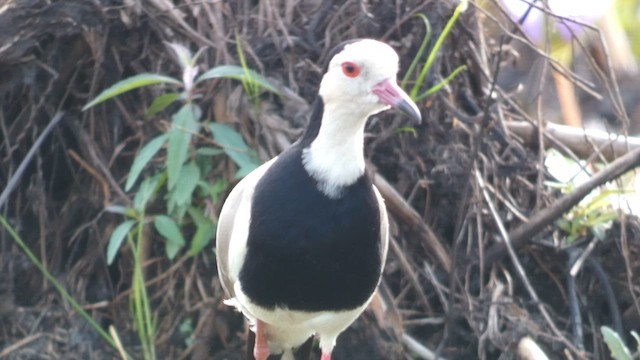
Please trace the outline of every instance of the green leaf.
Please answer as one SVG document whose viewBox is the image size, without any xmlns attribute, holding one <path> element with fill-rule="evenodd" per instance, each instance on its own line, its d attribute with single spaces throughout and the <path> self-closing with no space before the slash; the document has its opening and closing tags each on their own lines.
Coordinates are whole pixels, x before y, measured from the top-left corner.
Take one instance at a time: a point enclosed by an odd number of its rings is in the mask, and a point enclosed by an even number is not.
<svg viewBox="0 0 640 360">
<path fill-rule="evenodd" d="M 601 332 L 606 343 L 608 347 L 611 352 L 612 357 L 617 360 L 632 360 L 631 354 L 629 350 L 624 343 L 618 334 L 610 328 L 606 326 L 601 326 Z"/>
<path fill-rule="evenodd" d="M 224 151 L 222 149 L 209 147 L 202 147 L 204 148 L 199 148 L 196 150 L 196 154 L 204 156 L 216 156 L 222 154 L 224 154 Z"/>
<path fill-rule="evenodd" d="M 93 100 L 83 107 L 82 112 L 89 108 L 123 93 L 137 88 L 160 83 L 168 83 L 178 85 L 182 84 L 180 81 L 174 78 L 158 74 L 148 73 L 143 73 L 120 81 L 116 83 L 102 92 Z"/>
<path fill-rule="evenodd" d="M 128 207 L 117 205 L 110 205 L 105 208 L 106 213 L 107 212 L 117 214 L 133 218 L 136 218 L 138 214 L 137 214 L 135 209 Z"/>
<path fill-rule="evenodd" d="M 167 93 L 156 97 L 152 103 L 149 107 L 145 115 L 147 117 L 151 117 L 160 112 L 170 105 L 182 96 L 183 96 L 183 93 L 175 93 Z"/>
<path fill-rule="evenodd" d="M 116 228 L 112 233 L 109 240 L 107 250 L 107 261 L 108 265 L 111 265 L 115 257 L 125 238 L 128 234 L 137 221 L 133 220 L 126 220 L 116 227 Z"/>
<path fill-rule="evenodd" d="M 225 153 L 240 167 L 235 177 L 241 178 L 259 166 L 261 162 L 253 154 L 253 150 L 248 147 L 239 133 L 231 127 L 222 124 L 212 123 L 209 126 L 213 134 L 215 141 L 222 146 Z"/>
<path fill-rule="evenodd" d="M 139 213 L 143 213 L 146 206 L 149 201 L 154 197 L 158 190 L 161 184 L 164 180 L 166 176 L 166 172 L 161 172 L 151 177 L 145 178 L 141 184 L 134 198 L 134 207 Z"/>
<path fill-rule="evenodd" d="M 191 162 L 183 166 L 180 173 L 178 181 L 171 196 L 173 197 L 176 205 L 178 206 L 189 205 L 191 201 L 192 194 L 200 178 L 200 170 L 195 163 Z"/>
<path fill-rule="evenodd" d="M 189 214 L 197 227 L 196 232 L 191 240 L 190 253 L 191 256 L 195 256 L 210 243 L 214 236 L 214 228 L 213 223 L 210 218 L 205 215 L 202 209 L 191 207 L 188 210 Z"/>
<path fill-rule="evenodd" d="M 131 167 L 130 173 L 129 173 L 125 187 L 125 191 L 129 191 L 132 187 L 141 173 L 144 168 L 158 151 L 159 151 L 166 141 L 168 136 L 167 134 L 163 134 L 158 136 L 145 145 L 140 151 L 136 157 Z"/>
<path fill-rule="evenodd" d="M 253 70 L 249 69 L 243 69 L 242 67 L 234 65 L 221 65 L 207 71 L 197 78 L 196 83 L 198 83 L 205 80 L 217 78 L 229 78 L 251 83 L 258 85 L 267 90 L 276 94 L 280 94 L 280 92 L 264 77 Z"/>
<path fill-rule="evenodd" d="M 423 13 L 419 13 L 415 15 L 421 18 L 425 24 L 425 28 L 426 32 L 421 44 L 401 82 L 401 87 L 405 88 L 410 77 L 413 74 L 418 62 L 421 58 L 431 37 L 431 28 L 430 23 L 427 17 Z M 417 84 L 419 89 L 423 84 Z"/>
<path fill-rule="evenodd" d="M 202 225 L 198 226 L 196 232 L 191 240 L 190 255 L 193 256 L 197 255 L 199 253 L 210 243 L 214 236 L 214 229 L 213 225 L 210 221 Z"/>
<path fill-rule="evenodd" d="M 174 187 L 180 175 L 181 169 L 188 157 L 192 134 L 197 133 L 199 126 L 198 120 L 199 118 L 199 109 L 193 105 L 187 104 L 180 109 L 173 117 L 172 128 L 169 133 L 169 144 L 167 152 L 167 161 L 166 165 L 168 174 L 168 186 L 170 190 Z"/>
<path fill-rule="evenodd" d="M 206 195 L 204 196 L 208 196 L 212 199 L 213 203 L 218 203 L 220 200 L 220 195 L 229 187 L 229 183 L 223 179 L 220 179 L 212 183 L 201 181 L 199 185 Z"/>
<path fill-rule="evenodd" d="M 176 255 L 179 250 L 184 246 L 185 242 L 183 237 L 177 224 L 169 217 L 165 215 L 160 215 L 155 217 L 154 221 L 154 225 L 156 229 L 166 240 L 166 253 L 168 258 L 172 260 Z"/>
<path fill-rule="evenodd" d="M 196 226 L 201 226 L 211 222 L 211 219 L 207 216 L 205 214 L 205 210 L 200 208 L 194 207 L 189 207 L 187 210 L 188 213 Z"/>
<path fill-rule="evenodd" d="M 571 223 L 567 220 L 563 218 L 561 218 L 556 221 L 556 225 L 561 229 L 568 233 L 572 232 L 571 231 Z"/>
</svg>

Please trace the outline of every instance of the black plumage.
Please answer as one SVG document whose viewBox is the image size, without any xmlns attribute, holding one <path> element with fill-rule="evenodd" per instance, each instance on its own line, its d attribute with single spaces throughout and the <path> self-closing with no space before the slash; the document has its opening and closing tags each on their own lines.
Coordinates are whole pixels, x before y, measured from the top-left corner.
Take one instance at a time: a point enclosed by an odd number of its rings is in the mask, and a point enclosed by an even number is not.
<svg viewBox="0 0 640 360">
<path fill-rule="evenodd" d="M 372 294 L 378 282 L 382 265 L 380 242 L 380 212 L 370 179 L 366 173 L 342 191 L 342 196 L 336 199 L 329 198 L 319 191 L 317 183 L 305 170 L 302 163 L 302 150 L 305 142 L 299 142 L 284 152 L 257 183 L 253 201 L 246 257 L 240 275 L 243 290 L 248 297 L 257 304 L 267 308 L 284 307 L 293 310 L 313 311 L 354 309 L 364 303 Z"/>
</svg>

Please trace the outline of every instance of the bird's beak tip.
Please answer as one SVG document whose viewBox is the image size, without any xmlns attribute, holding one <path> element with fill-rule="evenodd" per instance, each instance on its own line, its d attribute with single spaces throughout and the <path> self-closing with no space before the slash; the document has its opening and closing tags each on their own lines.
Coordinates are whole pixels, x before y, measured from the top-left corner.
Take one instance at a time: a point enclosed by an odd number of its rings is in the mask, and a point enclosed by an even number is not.
<svg viewBox="0 0 640 360">
<path fill-rule="evenodd" d="M 415 103 L 406 92 L 401 89 L 392 79 L 386 79 L 377 84 L 373 89 L 373 93 L 377 95 L 381 103 L 388 105 L 401 111 L 408 115 L 413 120 L 419 124 L 423 120 L 419 109 Z"/>
<path fill-rule="evenodd" d="M 409 116 L 412 120 L 418 124 L 422 123 L 422 118 L 421 113 L 419 109 L 415 103 L 407 95 L 407 99 L 402 99 L 395 107 L 401 111 Z"/>
</svg>

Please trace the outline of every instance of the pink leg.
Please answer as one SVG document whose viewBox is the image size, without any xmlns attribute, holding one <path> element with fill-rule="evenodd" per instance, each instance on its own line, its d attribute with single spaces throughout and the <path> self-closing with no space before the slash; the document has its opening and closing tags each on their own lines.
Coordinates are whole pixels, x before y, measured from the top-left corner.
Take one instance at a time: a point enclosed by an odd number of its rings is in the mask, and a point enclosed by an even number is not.
<svg viewBox="0 0 640 360">
<path fill-rule="evenodd" d="M 321 359 L 322 360 L 331 360 L 331 352 L 322 352 Z"/>
<path fill-rule="evenodd" d="M 256 338 L 254 347 L 254 351 L 253 353 L 256 360 L 267 360 L 270 354 L 266 338 L 264 334 L 264 324 L 261 320 L 257 320 L 256 325 Z"/>
</svg>

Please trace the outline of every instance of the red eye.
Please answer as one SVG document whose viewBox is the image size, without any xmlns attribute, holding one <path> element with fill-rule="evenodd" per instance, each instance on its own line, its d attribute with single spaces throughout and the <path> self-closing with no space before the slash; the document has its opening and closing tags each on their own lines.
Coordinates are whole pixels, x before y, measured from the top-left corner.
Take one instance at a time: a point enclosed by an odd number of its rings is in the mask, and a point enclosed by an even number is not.
<svg viewBox="0 0 640 360">
<path fill-rule="evenodd" d="M 356 63 L 352 62 L 346 62 L 342 63 L 342 69 L 344 74 L 349 77 L 353 78 L 357 77 L 360 73 L 361 69 L 360 68 Z"/>
</svg>

